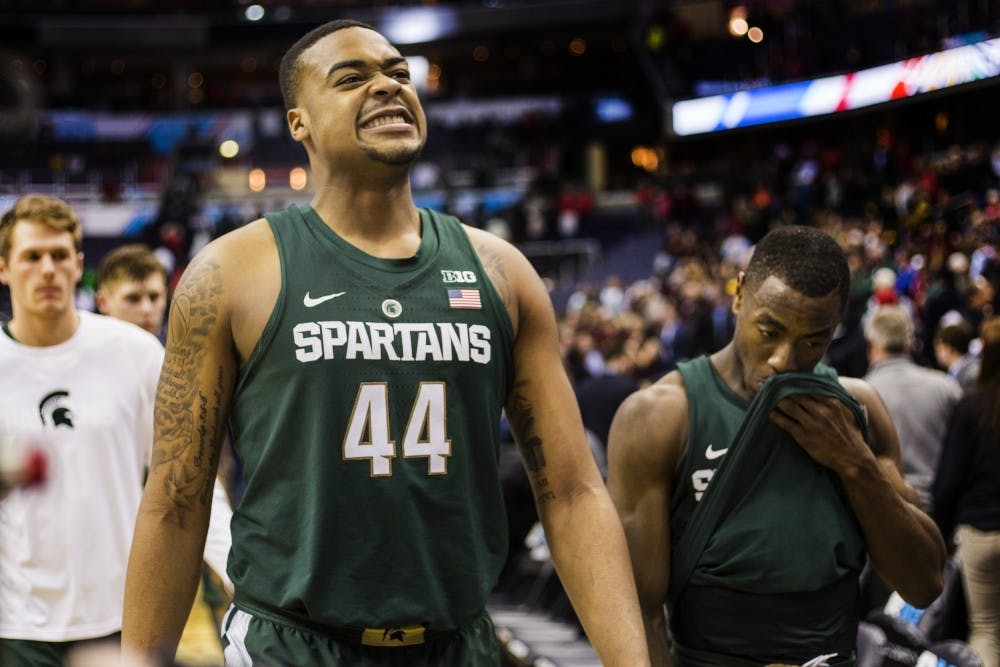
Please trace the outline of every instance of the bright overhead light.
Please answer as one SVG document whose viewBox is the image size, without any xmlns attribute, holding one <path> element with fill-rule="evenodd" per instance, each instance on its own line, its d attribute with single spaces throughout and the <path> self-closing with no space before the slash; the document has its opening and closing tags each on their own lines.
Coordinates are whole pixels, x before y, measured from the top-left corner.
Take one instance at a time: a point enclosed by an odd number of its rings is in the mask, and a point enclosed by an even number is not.
<svg viewBox="0 0 1000 667">
<path fill-rule="evenodd" d="M 251 191 L 256 192 L 260 192 L 264 190 L 266 186 L 266 175 L 263 169 L 255 168 L 248 173 L 248 186 Z"/>
<path fill-rule="evenodd" d="M 234 140 L 229 139 L 222 142 L 219 147 L 219 152 L 222 157 L 227 159 L 235 157 L 239 152 L 240 148 L 238 143 Z"/>
<path fill-rule="evenodd" d="M 431 65 L 426 57 L 418 55 L 405 55 L 410 71 L 410 78 L 417 90 L 422 92 L 427 89 L 427 84 L 430 74 Z M 438 68 L 437 76 L 440 77 L 440 68 Z"/>
<path fill-rule="evenodd" d="M 289 174 L 289 184 L 291 189 L 298 191 L 304 189 L 307 184 L 308 178 L 306 170 L 301 167 L 294 167 Z"/>
<path fill-rule="evenodd" d="M 458 26 L 457 18 L 454 11 L 448 8 L 440 7 L 393 8 L 386 12 L 378 30 L 391 42 L 395 44 L 410 44 L 427 42 L 447 36 L 455 32 Z"/>
<path fill-rule="evenodd" d="M 247 7 L 245 11 L 245 17 L 247 20 L 255 22 L 261 20 L 265 14 L 265 8 L 258 4 L 254 4 Z"/>
</svg>

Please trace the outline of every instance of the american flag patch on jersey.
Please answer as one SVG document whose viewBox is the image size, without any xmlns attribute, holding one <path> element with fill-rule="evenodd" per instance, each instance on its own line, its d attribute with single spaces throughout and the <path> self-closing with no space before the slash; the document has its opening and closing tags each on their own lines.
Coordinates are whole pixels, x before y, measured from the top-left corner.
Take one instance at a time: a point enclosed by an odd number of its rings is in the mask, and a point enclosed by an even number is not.
<svg viewBox="0 0 1000 667">
<path fill-rule="evenodd" d="M 463 309 L 481 309 L 482 307 L 479 290 L 477 289 L 447 289 L 449 304 L 450 308 Z"/>
</svg>

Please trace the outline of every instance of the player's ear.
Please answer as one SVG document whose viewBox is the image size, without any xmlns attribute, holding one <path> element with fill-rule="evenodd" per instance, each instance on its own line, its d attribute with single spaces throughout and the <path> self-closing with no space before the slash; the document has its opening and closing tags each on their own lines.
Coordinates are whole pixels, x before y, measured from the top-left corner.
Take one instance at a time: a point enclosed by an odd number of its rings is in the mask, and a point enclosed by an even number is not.
<svg viewBox="0 0 1000 667">
<path fill-rule="evenodd" d="M 304 140 L 308 135 L 309 131 L 309 118 L 308 111 L 299 107 L 295 107 L 286 111 L 286 120 L 292 137 L 295 141 L 300 142 Z"/>
<path fill-rule="evenodd" d="M 106 293 L 104 289 L 99 288 L 95 295 L 95 301 L 99 312 L 103 314 L 107 314 L 108 298 Z"/>
<path fill-rule="evenodd" d="M 745 272 L 741 271 L 737 277 L 731 309 L 734 314 L 738 314 L 744 293 L 745 281 Z"/>
</svg>

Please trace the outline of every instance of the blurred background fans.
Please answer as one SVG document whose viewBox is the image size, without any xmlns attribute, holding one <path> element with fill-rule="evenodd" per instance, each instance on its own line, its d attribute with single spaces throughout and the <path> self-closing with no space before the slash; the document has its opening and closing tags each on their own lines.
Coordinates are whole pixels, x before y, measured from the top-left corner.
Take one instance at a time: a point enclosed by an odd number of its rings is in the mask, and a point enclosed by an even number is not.
<svg viewBox="0 0 1000 667">
<path fill-rule="evenodd" d="M 411 174 L 415 199 L 513 241 L 545 278 L 560 317 L 560 341 L 596 459 L 602 464 L 611 417 L 624 396 L 673 369 L 678 361 L 719 349 L 731 338 L 733 286 L 754 242 L 776 224 L 814 224 L 833 234 L 847 251 L 853 275 L 849 308 L 825 360 L 844 375 L 863 376 L 868 364 L 860 323 L 870 307 L 903 302 L 914 311 L 920 364 L 935 364 L 931 342 L 940 323 L 962 320 L 973 332 L 1000 307 L 1000 0 L 440 0 L 380 2 L 354 0 L 4 0 L 0 5 L 0 211 L 29 191 L 55 195 L 68 200 L 83 221 L 87 269 L 77 295 L 81 307 L 91 307 L 96 265 L 109 248 L 137 240 L 153 247 L 174 281 L 202 244 L 269 211 L 310 200 L 312 187 L 305 151 L 289 138 L 277 80 L 280 57 L 306 30 L 334 18 L 358 19 L 379 28 L 408 57 L 428 115 L 430 140 Z M 512 547 L 492 607 L 509 665 L 596 664 L 580 633 L 547 557 L 526 478 L 508 434 L 501 456 Z M 945 598 L 914 627 L 921 637 L 902 648 L 895 623 L 909 624 L 915 614 L 891 615 L 889 592 L 866 582 L 866 618 L 888 621 L 863 627 L 865 665 L 887 665 L 890 652 L 914 664 L 938 642 L 964 638 L 965 608 Z M 10 317 L 6 292 L 0 288 L 0 321 Z"/>
<path fill-rule="evenodd" d="M 0 198 L 40 190 L 67 198 L 82 214 L 93 261 L 125 235 L 153 244 L 178 271 L 202 242 L 277 206 L 310 198 L 305 152 L 288 139 L 276 76 L 282 52 L 309 27 L 336 17 L 360 19 L 380 28 L 410 58 L 431 122 L 429 144 L 413 175 L 419 204 L 436 206 L 523 243 L 542 271 L 561 285 L 663 207 L 665 187 L 674 217 L 712 224 L 710 211 L 731 212 L 734 174 L 792 165 L 794 177 L 807 185 L 823 181 L 835 155 L 878 148 L 890 162 L 900 149 L 914 153 L 979 144 L 988 156 L 997 134 L 992 109 L 998 108 L 998 3 L 992 0 L 756 0 L 460 0 L 386 3 L 350 0 L 297 2 L 104 0 L 6 0 L 0 11 Z M 879 73 L 868 78 L 853 73 L 876 67 Z M 924 76 L 912 63 L 925 55 Z M 544 244 L 555 240 L 574 240 L 560 248 Z"/>
<path fill-rule="evenodd" d="M 270 208 L 310 198 L 305 152 L 288 138 L 277 80 L 278 61 L 286 48 L 310 27 L 336 17 L 360 19 L 381 29 L 410 58 L 430 119 L 430 141 L 413 174 L 418 203 L 442 208 L 517 241 L 539 244 L 525 249 L 544 273 L 563 286 L 599 255 L 663 209 L 665 187 L 674 217 L 712 225 L 715 210 L 731 213 L 734 175 L 791 163 L 793 177 L 808 186 L 822 181 L 836 156 L 877 149 L 891 162 L 900 149 L 913 153 L 979 144 L 988 156 L 996 136 L 994 111 L 998 106 L 998 3 L 993 0 L 756 0 L 458 0 L 415 2 L 194 0 L 160 4 L 151 0 L 6 0 L 0 11 L 0 198 L 39 190 L 65 197 L 81 212 L 93 261 L 124 236 L 151 243 L 177 272 L 201 244 Z M 857 73 L 880 68 L 867 78 Z"/>
</svg>

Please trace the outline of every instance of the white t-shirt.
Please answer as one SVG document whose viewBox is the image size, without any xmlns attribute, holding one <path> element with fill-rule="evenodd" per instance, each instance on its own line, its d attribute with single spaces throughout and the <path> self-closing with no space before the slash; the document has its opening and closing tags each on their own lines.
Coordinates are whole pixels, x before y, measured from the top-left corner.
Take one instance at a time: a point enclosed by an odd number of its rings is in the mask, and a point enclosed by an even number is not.
<svg viewBox="0 0 1000 667">
<path fill-rule="evenodd" d="M 145 469 L 151 453 L 154 397 L 164 351 L 156 337 L 131 324 L 81 311 L 79 328 L 67 342 L 46 348 L 21 345 L 0 331 L 0 433 L 37 442 L 49 456 L 48 480 L 41 488 L 14 490 L 0 502 L 0 638 L 64 641 L 103 636 L 120 630 L 126 568 Z"/>
</svg>

